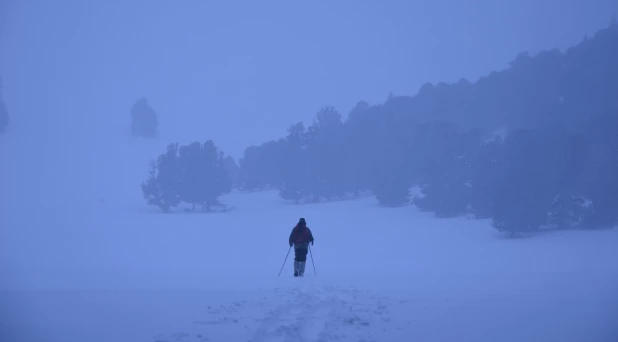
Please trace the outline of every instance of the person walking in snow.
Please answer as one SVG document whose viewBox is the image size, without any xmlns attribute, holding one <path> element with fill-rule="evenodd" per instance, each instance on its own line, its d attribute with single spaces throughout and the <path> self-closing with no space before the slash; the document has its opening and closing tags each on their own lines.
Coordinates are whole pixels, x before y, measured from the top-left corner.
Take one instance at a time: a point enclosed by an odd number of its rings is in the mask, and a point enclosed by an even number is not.
<svg viewBox="0 0 618 342">
<path fill-rule="evenodd" d="M 314 242 L 314 238 L 311 231 L 307 226 L 304 218 L 300 218 L 299 222 L 293 229 L 289 237 L 289 245 L 290 247 L 294 246 L 295 251 L 294 272 L 295 277 L 304 275 L 306 259 L 310 242 L 312 246 Z"/>
</svg>

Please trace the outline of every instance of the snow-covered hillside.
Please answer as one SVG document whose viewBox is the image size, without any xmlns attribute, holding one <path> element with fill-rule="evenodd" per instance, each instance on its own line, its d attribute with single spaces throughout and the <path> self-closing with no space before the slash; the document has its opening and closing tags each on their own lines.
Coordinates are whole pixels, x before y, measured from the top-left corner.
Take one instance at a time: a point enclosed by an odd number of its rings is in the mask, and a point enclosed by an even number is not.
<svg viewBox="0 0 618 342">
<path fill-rule="evenodd" d="M 232 212 L 211 214 L 163 213 L 144 204 L 138 184 L 145 179 L 149 160 L 165 150 L 165 142 L 130 141 L 121 131 L 111 140 L 114 124 L 100 124 L 89 132 L 22 122 L 22 133 L 3 137 L 0 153 L 2 175 L 0 182 L 0 341 L 96 342 L 107 341 L 476 341 L 610 342 L 618 340 L 618 230 L 556 232 L 525 239 L 504 239 L 485 221 L 434 218 L 411 207 L 392 209 L 380 208 L 372 197 L 343 202 L 296 206 L 284 203 L 275 192 L 227 195 L 222 201 L 236 207 Z M 309 258 L 306 278 L 292 277 L 292 252 L 279 279 L 277 275 L 288 252 L 287 237 L 299 217 L 305 217 L 316 238 L 312 251 L 315 271 Z"/>
<path fill-rule="evenodd" d="M 247 194 L 232 193 L 223 200 L 237 209 L 223 214 L 161 214 L 139 202 L 84 197 L 73 203 L 50 200 L 44 207 L 44 217 L 34 208 L 21 203 L 4 212 L 2 263 L 2 334 L 11 341 L 456 341 L 611 341 L 618 336 L 618 263 L 618 231 L 562 232 L 516 240 L 502 239 L 486 222 L 461 219 L 439 220 L 410 208 L 380 209 L 373 198 L 327 204 L 296 206 L 283 203 L 274 192 Z M 305 217 L 316 238 L 312 251 L 317 276 L 309 259 L 306 278 L 292 278 L 292 252 L 280 278 L 276 278 L 288 251 L 287 236 L 300 216 Z"/>
</svg>

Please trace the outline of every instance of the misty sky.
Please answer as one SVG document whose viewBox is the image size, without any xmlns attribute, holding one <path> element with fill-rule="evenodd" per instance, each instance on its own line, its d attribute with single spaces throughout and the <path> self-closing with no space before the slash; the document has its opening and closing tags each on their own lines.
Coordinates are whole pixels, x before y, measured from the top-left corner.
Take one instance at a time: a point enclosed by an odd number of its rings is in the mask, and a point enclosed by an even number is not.
<svg viewBox="0 0 618 342">
<path fill-rule="evenodd" d="M 137 97 L 146 96 L 159 115 L 161 138 L 165 143 L 212 139 L 228 153 L 240 158 L 245 146 L 284 136 L 289 124 L 302 120 L 308 124 L 319 107 L 332 104 L 345 115 L 357 101 L 382 102 L 391 90 L 395 95 L 414 94 L 424 82 L 455 81 L 464 76 L 473 82 L 480 76 L 505 67 L 519 52 L 527 50 L 532 54 L 544 49 L 569 47 L 581 41 L 584 36 L 606 26 L 618 11 L 618 0 L 566 0 L 468 1 L 456 0 L 424 1 L 180 1 L 126 0 L 85 1 L 73 0 L 0 0 L 0 75 L 4 80 L 4 95 L 11 117 L 12 132 L 53 123 L 68 129 L 78 126 L 98 127 L 110 136 L 129 135 L 129 110 Z M 51 140 L 57 133 L 47 132 Z"/>
</svg>

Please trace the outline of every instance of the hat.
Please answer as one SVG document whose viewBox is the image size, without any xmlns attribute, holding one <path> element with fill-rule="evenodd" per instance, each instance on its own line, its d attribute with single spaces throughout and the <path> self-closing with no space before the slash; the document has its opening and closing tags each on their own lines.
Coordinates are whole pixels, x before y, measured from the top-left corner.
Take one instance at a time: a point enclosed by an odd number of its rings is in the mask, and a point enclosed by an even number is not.
<svg viewBox="0 0 618 342">
<path fill-rule="evenodd" d="M 299 223 L 300 224 L 305 225 L 306 223 L 305 218 L 300 218 Z"/>
</svg>

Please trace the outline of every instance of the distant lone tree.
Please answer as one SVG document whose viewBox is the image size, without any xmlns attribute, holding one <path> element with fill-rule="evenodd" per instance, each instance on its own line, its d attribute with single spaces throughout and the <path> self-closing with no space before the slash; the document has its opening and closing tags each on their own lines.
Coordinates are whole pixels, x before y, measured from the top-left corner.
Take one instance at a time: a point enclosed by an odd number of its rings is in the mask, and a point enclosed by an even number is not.
<svg viewBox="0 0 618 342">
<path fill-rule="evenodd" d="M 3 99 L 2 89 L 3 89 L 2 83 L 2 79 L 0 76 L 0 133 L 4 133 L 7 129 L 9 122 L 9 118 L 7 109 Z"/>
<path fill-rule="evenodd" d="M 132 119 L 131 128 L 133 136 L 138 136 L 148 138 L 153 138 L 157 136 L 158 122 L 157 114 L 148 103 L 146 98 L 140 98 L 133 106 L 131 110 L 131 115 Z"/>
</svg>

